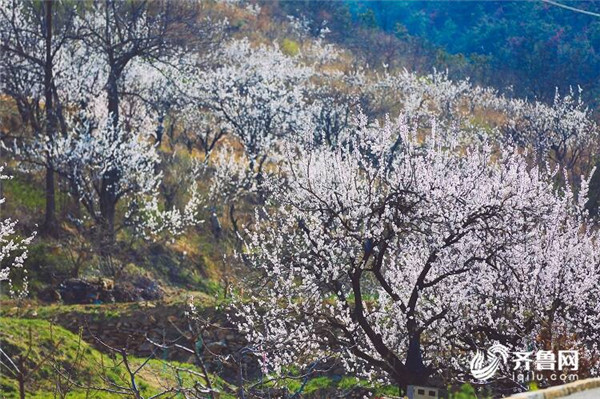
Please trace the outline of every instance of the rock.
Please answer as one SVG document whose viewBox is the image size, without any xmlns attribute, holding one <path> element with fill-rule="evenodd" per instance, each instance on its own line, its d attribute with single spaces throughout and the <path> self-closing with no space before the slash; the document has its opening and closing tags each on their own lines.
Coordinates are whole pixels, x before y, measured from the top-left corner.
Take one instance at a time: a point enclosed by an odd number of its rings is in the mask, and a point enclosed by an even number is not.
<svg viewBox="0 0 600 399">
<path fill-rule="evenodd" d="M 220 354 L 227 348 L 227 344 L 221 341 L 216 341 L 218 342 L 211 342 L 206 344 L 206 348 L 210 353 L 215 354 Z"/>
<path fill-rule="evenodd" d="M 99 299 L 99 291 L 98 287 L 82 279 L 69 279 L 60 284 L 60 293 L 63 300 L 66 304 L 76 304 L 93 303 Z"/>
<path fill-rule="evenodd" d="M 112 291 L 114 288 L 114 282 L 112 279 L 104 278 L 100 278 L 97 280 L 97 284 L 105 291 Z"/>
<path fill-rule="evenodd" d="M 88 280 L 76 278 L 72 278 L 62 282 L 58 290 L 64 303 L 69 304 L 97 304 L 109 302 L 115 302 L 112 293 L 112 288 L 114 284 L 111 279 L 98 279 Z"/>
<path fill-rule="evenodd" d="M 225 340 L 227 336 L 229 336 L 230 335 L 228 330 L 224 329 L 217 329 L 215 335 L 218 340 Z"/>
<path fill-rule="evenodd" d="M 164 296 L 164 292 L 157 282 L 145 276 L 136 276 L 131 278 L 125 277 L 117 282 L 107 278 L 90 279 L 90 280 L 75 278 L 64 280 L 57 290 L 49 288 L 40 293 L 40 299 L 48 302 L 52 302 L 62 299 L 67 304 L 95 304 L 119 302 L 153 301 L 162 299 Z M 157 306 L 153 303 L 147 303 L 145 307 L 152 308 Z"/>
<path fill-rule="evenodd" d="M 116 283 L 113 293 L 116 302 L 133 302 L 137 301 L 141 299 L 138 294 L 136 289 L 130 281 L 126 281 Z"/>
<path fill-rule="evenodd" d="M 56 289 L 52 287 L 47 287 L 38 294 L 38 299 L 42 300 L 41 301 L 49 303 L 62 301 L 61 300 L 62 298 L 60 292 Z"/>
<path fill-rule="evenodd" d="M 141 353 L 150 353 L 155 349 L 154 345 L 146 341 L 139 346 L 138 351 Z"/>
<path fill-rule="evenodd" d="M 146 277 L 139 276 L 131 280 L 120 281 L 115 284 L 113 294 L 117 302 L 126 302 L 147 301 L 158 300 L 164 298 L 164 292 L 160 287 L 157 282 Z M 146 304 L 149 308 L 155 306 L 154 304 L 150 305 Z"/>
<path fill-rule="evenodd" d="M 149 301 L 162 299 L 164 296 L 164 291 L 160 287 L 157 282 L 146 277 L 140 276 L 134 280 L 134 286 L 140 290 L 140 294 L 143 299 Z"/>
</svg>

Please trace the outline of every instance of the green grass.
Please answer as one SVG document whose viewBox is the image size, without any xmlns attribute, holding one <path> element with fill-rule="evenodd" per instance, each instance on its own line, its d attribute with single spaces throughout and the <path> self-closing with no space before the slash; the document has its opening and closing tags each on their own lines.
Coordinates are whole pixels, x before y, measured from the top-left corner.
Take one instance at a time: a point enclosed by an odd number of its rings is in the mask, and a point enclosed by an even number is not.
<svg viewBox="0 0 600 399">
<path fill-rule="evenodd" d="M 304 379 L 296 378 L 285 378 L 272 383 L 266 383 L 265 386 L 274 386 L 285 387 L 290 394 L 294 394 L 298 393 L 302 397 L 322 397 L 332 392 L 336 392 L 340 393 L 344 392 L 348 393 L 358 388 L 370 391 L 375 397 L 386 396 L 398 396 L 398 389 L 396 386 L 370 383 L 369 381 L 349 376 L 320 376 L 307 379 L 309 380 L 304 383 Z"/>
<path fill-rule="evenodd" d="M 33 319 L 58 320 L 84 316 L 97 320 L 124 319 L 137 316 L 140 312 L 146 313 L 149 307 L 160 307 L 164 313 L 175 308 L 177 312 L 186 308 L 190 296 L 194 296 L 194 303 L 199 311 L 211 315 L 218 311 L 218 308 L 229 304 L 231 299 L 217 298 L 202 291 L 178 291 L 172 293 L 162 301 L 112 303 L 98 304 L 73 304 L 69 305 L 60 303 L 46 304 L 41 304 L 35 301 L 26 301 L 20 304 L 13 300 L 0 301 L 0 317 Z"/>
<path fill-rule="evenodd" d="M 107 388 L 113 383 L 123 386 L 128 386 L 129 377 L 123 364 L 120 359 L 98 351 L 82 340 L 78 335 L 43 320 L 8 318 L 0 318 L 0 346 L 22 369 L 31 374 L 26 383 L 27 398 L 47 398 L 54 397 L 54 390 L 58 383 L 65 389 L 70 385 L 71 392 L 69 397 L 109 398 L 116 395 L 102 391 L 96 388 Z M 160 392 L 165 387 L 192 386 L 196 381 L 205 382 L 197 375 L 201 371 L 194 365 L 176 362 L 164 362 L 153 358 L 139 372 L 137 380 L 138 387 L 144 396 L 150 396 Z M 0 390 L 6 399 L 18 397 L 18 381 L 3 369 L 0 375 Z M 222 390 L 233 391 L 225 382 L 217 377 L 211 377 L 214 386 Z M 128 358 L 132 368 L 138 367 L 146 360 L 132 356 Z M 75 381 L 75 385 L 68 384 L 66 379 L 60 374 L 68 375 Z M 19 361 L 19 357 L 24 357 L 23 362 Z M 222 398 L 232 397 L 225 394 Z"/>
<path fill-rule="evenodd" d="M 449 389 L 450 393 L 450 399 L 491 399 L 492 397 L 490 393 L 484 388 L 486 387 L 481 388 L 481 387 L 476 390 L 472 385 L 468 383 L 464 383 L 457 389 Z"/>
<path fill-rule="evenodd" d="M 142 309 L 143 303 L 121 303 L 98 305 L 93 305 L 75 304 L 71 305 L 55 304 L 40 306 L 33 305 L 29 307 L 21 307 L 11 306 L 11 302 L 5 301 L 0 310 L 0 316 L 7 317 L 16 317 L 42 319 L 50 320 L 71 315 L 83 315 L 105 319 L 118 318 L 131 313 L 132 311 Z"/>
<path fill-rule="evenodd" d="M 29 211 L 42 211 L 45 207 L 45 195 L 43 187 L 39 184 L 15 177 L 2 181 L 3 194 L 7 199 L 6 204 L 19 204 L 19 206 Z"/>
</svg>

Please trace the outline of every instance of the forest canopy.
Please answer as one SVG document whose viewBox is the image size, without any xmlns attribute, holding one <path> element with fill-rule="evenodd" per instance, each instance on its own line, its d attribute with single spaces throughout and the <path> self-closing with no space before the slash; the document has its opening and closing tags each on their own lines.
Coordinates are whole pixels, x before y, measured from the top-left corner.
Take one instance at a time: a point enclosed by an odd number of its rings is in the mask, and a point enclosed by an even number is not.
<svg viewBox="0 0 600 399">
<path fill-rule="evenodd" d="M 552 99 L 556 86 L 563 90 L 579 85 L 585 89 L 587 101 L 597 101 L 600 90 L 600 17 L 567 9 L 542 1 L 411 1 L 345 0 L 343 6 L 336 2 L 335 7 L 323 1 L 310 2 L 309 7 L 297 7 L 294 3 L 281 5 L 288 10 L 311 15 L 327 16 L 333 31 L 352 25 L 358 30 L 362 28 L 380 30 L 405 42 L 418 39 L 421 47 L 433 47 L 429 66 L 443 63 L 463 77 L 467 74 L 481 79 L 480 83 L 501 88 L 512 87 L 516 94 L 523 96 L 536 96 L 545 100 Z M 567 4 L 586 12 L 600 14 L 600 4 L 593 1 L 574 1 Z M 341 41 L 360 40 L 346 36 Z"/>
</svg>

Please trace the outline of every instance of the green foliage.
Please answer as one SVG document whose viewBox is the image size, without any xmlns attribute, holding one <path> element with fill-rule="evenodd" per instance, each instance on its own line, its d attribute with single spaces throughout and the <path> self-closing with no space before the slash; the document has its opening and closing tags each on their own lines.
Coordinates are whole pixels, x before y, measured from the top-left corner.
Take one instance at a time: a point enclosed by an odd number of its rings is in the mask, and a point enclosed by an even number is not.
<svg viewBox="0 0 600 399">
<path fill-rule="evenodd" d="M 453 399 L 477 399 L 477 395 L 475 391 L 474 387 L 467 383 L 465 383 L 460 387 L 459 391 L 452 393 L 450 397 Z"/>
<path fill-rule="evenodd" d="M 349 2 L 360 24 L 365 24 L 364 19 L 368 15 L 369 24 L 374 22 L 379 28 L 404 40 L 417 37 L 440 48 L 441 52 L 436 55 L 437 69 L 450 65 L 450 70 L 465 71 L 465 62 L 487 70 L 480 78 L 484 84 L 500 87 L 514 85 L 518 95 L 534 95 L 549 100 L 553 98 L 556 85 L 564 92 L 571 86 L 582 86 L 588 101 L 597 101 L 596 95 L 600 89 L 600 23 L 597 18 L 539 2 L 454 2 L 361 0 Z M 599 13 L 600 7 L 596 2 L 577 2 L 575 7 Z M 399 24 L 406 29 L 407 35 L 402 28 L 398 36 L 396 28 Z M 452 55 L 469 55 L 457 58 Z M 470 71 L 470 75 L 479 75 Z"/>
<path fill-rule="evenodd" d="M 291 56 L 295 56 L 300 53 L 300 49 L 299 45 L 296 41 L 286 38 L 284 38 L 281 44 L 281 51 L 285 54 Z"/>
<path fill-rule="evenodd" d="M 72 275 L 72 262 L 64 252 L 58 247 L 47 242 L 36 240 L 29 248 L 29 254 L 25 264 L 26 269 L 29 271 L 30 287 L 34 292 L 46 284 L 57 284 Z"/>
<path fill-rule="evenodd" d="M 540 389 L 535 381 L 531 381 L 529 384 L 528 389 L 530 391 L 536 391 Z"/>
<path fill-rule="evenodd" d="M 189 264 L 187 259 L 183 258 L 176 253 L 158 245 L 149 248 L 146 258 L 147 260 L 144 265 L 145 269 L 154 272 L 164 280 L 176 285 L 192 289 L 203 283 L 203 277 L 200 272 L 204 264 L 201 257 L 193 260 L 194 264 Z"/>
<path fill-rule="evenodd" d="M 373 29 L 377 28 L 377 22 L 375 14 L 373 10 L 371 9 L 367 9 L 366 11 L 362 12 L 358 15 L 358 19 L 361 25 L 366 28 L 369 29 Z"/>
</svg>

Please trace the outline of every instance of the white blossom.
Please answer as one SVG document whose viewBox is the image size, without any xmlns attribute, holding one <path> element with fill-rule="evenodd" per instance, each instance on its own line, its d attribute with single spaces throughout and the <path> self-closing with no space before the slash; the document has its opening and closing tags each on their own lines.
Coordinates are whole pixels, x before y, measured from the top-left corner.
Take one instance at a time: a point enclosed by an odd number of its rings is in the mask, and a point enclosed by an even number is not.
<svg viewBox="0 0 600 399">
<path fill-rule="evenodd" d="M 385 371 L 390 382 L 413 383 L 421 374 L 449 368 L 451 358 L 473 343 L 484 345 L 501 335 L 509 345 L 524 345 L 533 342 L 543 328 L 565 328 L 576 337 L 578 348 L 598 341 L 599 253 L 597 232 L 590 226 L 584 205 L 585 189 L 577 196 L 568 187 L 559 192 L 554 189 L 552 173 L 528 165 L 527 157 L 512 145 L 501 148 L 456 130 L 432 131 L 423 137 L 410 129 L 403 118 L 382 125 L 368 123 L 364 115 L 358 115 L 354 131 L 345 133 L 337 147 L 310 145 L 300 148 L 290 143 L 287 160 L 281 165 L 287 184 L 273 183 L 272 211 L 257 217 L 262 227 L 250 232 L 243 257 L 264 279 L 256 296 L 236 308 L 244 321 L 239 325 L 249 340 L 269 352 L 263 363 L 276 373 L 293 364 L 306 366 L 319 358 L 336 354 L 349 371 L 373 377 Z M 417 343 L 424 362 L 420 367 L 414 354 L 409 356 L 411 342 Z M 310 129 L 306 133 L 306 143 L 314 136 Z"/>
</svg>

